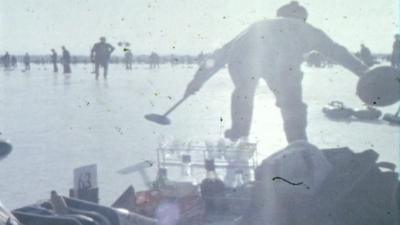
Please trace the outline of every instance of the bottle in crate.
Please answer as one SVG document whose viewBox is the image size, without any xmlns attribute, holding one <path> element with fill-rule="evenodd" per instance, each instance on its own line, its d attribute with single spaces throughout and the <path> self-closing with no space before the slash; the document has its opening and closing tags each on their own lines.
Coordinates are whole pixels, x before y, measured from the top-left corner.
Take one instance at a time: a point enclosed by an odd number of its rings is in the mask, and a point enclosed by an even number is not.
<svg viewBox="0 0 400 225">
<path fill-rule="evenodd" d="M 235 171 L 235 181 L 234 179 L 233 185 L 232 187 L 237 190 L 237 189 L 241 189 L 244 185 L 245 184 L 244 182 L 243 175 L 243 171 L 238 169 L 238 170 Z"/>
<path fill-rule="evenodd" d="M 215 170 L 215 165 L 214 160 L 205 160 L 205 168 L 207 173 L 206 177 L 202 182 L 200 186 L 201 195 L 205 204 L 205 209 L 207 214 L 219 213 L 224 212 L 226 208 L 225 203 L 225 185 L 221 179 L 219 179 L 217 174 Z"/>
<path fill-rule="evenodd" d="M 157 177 L 155 181 L 153 183 L 153 187 L 156 189 L 162 189 L 166 187 L 171 185 L 171 183 L 168 178 L 168 172 L 166 168 L 159 168 L 157 173 Z"/>
<path fill-rule="evenodd" d="M 198 184 L 197 183 L 196 179 L 194 178 L 192 173 L 191 156 L 188 154 L 183 154 L 182 156 L 181 175 L 178 180 L 180 182 L 189 182 L 193 184 L 194 185 Z"/>
</svg>

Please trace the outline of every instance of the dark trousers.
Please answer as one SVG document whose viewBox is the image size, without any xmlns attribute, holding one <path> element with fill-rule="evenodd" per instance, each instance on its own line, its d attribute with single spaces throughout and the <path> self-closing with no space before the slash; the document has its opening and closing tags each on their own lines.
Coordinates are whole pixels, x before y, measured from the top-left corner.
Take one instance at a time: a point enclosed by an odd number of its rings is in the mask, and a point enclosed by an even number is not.
<svg viewBox="0 0 400 225">
<path fill-rule="evenodd" d="M 63 66 L 63 72 L 66 73 L 71 73 L 71 68 L 69 63 L 64 63 Z"/>
<path fill-rule="evenodd" d="M 58 72 L 58 68 L 57 63 L 53 62 L 53 70 L 54 72 Z"/>
<path fill-rule="evenodd" d="M 99 72 L 100 66 L 102 66 L 104 70 L 103 71 L 103 75 L 105 79 L 107 77 L 108 69 L 108 62 L 104 62 L 96 61 L 95 64 L 95 70 L 96 78 L 97 80 L 99 76 Z"/>
</svg>

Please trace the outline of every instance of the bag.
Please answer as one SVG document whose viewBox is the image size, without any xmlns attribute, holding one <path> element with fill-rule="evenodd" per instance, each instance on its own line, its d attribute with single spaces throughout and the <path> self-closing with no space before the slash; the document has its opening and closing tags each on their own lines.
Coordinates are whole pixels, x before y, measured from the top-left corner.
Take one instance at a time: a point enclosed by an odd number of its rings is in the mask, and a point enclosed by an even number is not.
<svg viewBox="0 0 400 225">
<path fill-rule="evenodd" d="M 362 224 L 375 225 L 399 225 L 399 208 L 396 201 L 396 194 L 398 186 L 398 175 L 394 170 L 394 165 L 390 163 L 377 163 L 378 155 L 374 150 L 368 150 L 361 153 L 355 153 L 347 148 L 321 150 L 323 158 L 317 167 L 326 168 L 325 172 L 318 172 L 315 164 L 296 156 L 299 160 L 297 166 L 287 165 L 287 155 L 296 154 L 286 150 L 293 147 L 293 145 L 266 159 L 256 171 L 256 179 L 252 193 L 251 205 L 244 215 L 240 224 L 245 225 L 271 224 L 280 225 L 290 224 L 303 225 L 319 225 L 323 224 L 358 225 Z M 304 181 L 302 185 L 291 185 L 285 182 L 275 183 L 271 178 L 275 174 L 276 167 L 281 168 L 286 165 L 288 167 L 284 173 L 288 180 L 298 184 Z M 312 163 L 314 168 L 308 177 L 305 168 Z M 313 192 L 308 194 L 303 185 L 313 184 L 309 189 Z M 316 151 L 308 151 L 311 160 Z M 304 148 L 308 145 L 303 143 L 300 147 Z M 382 170 L 383 167 L 390 170 L 386 171 Z M 275 157 L 280 154 L 280 158 Z"/>
<path fill-rule="evenodd" d="M 319 194 L 322 197 L 332 196 L 325 200 L 331 200 L 332 208 L 329 213 L 333 219 L 334 224 L 352 225 L 358 224 L 381 225 L 388 225 L 399 224 L 399 207 L 396 200 L 396 193 L 399 185 L 398 174 L 394 171 L 395 165 L 387 162 L 377 162 L 379 154 L 372 150 L 367 150 L 360 153 L 355 153 L 346 147 L 341 149 L 332 149 L 323 151 L 326 157 L 334 167 Z"/>
</svg>

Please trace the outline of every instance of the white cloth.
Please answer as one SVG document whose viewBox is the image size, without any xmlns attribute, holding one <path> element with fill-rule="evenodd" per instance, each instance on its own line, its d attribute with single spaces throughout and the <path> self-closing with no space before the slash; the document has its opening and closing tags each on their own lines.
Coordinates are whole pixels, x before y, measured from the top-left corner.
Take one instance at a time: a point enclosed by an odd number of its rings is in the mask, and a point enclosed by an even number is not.
<svg viewBox="0 0 400 225">
<path fill-rule="evenodd" d="M 242 225 L 249 223 L 253 225 L 266 224 L 287 225 L 293 222 L 295 216 L 297 221 L 305 219 L 297 217 L 307 211 L 314 211 L 317 206 L 309 204 L 317 204 L 313 199 L 314 194 L 316 194 L 324 181 L 332 170 L 332 166 L 319 149 L 305 141 L 295 141 L 284 149 L 265 159 L 256 172 L 256 181 L 253 191 L 252 206 L 257 213 L 247 215 L 246 220 L 242 221 Z M 313 214 L 306 212 L 305 216 Z"/>
<path fill-rule="evenodd" d="M 266 19 L 253 24 L 221 48 L 216 50 L 211 57 L 214 61 L 214 67 L 210 68 L 203 65 L 195 75 L 194 83 L 202 84 L 226 64 L 236 64 L 251 65 L 248 69 L 252 70 L 247 72 L 250 77 L 263 77 L 267 79 L 277 75 L 300 70 L 300 66 L 304 59 L 304 55 L 314 50 L 319 52 L 345 67 L 357 75 L 361 75 L 367 68 L 363 63 L 356 58 L 344 47 L 338 44 L 328 37 L 324 32 L 301 20 L 289 18 Z"/>
<path fill-rule="evenodd" d="M 263 162 L 264 171 L 268 171 L 267 177 L 263 178 L 265 179 L 273 181 L 276 186 L 276 191 L 291 191 L 300 192 L 306 194 L 313 194 L 317 192 L 327 176 L 328 176 L 332 168 L 332 166 L 320 150 L 315 146 L 305 141 L 295 141 L 284 149 L 274 154 Z M 293 184 L 286 182 L 280 178 L 287 180 Z"/>
</svg>

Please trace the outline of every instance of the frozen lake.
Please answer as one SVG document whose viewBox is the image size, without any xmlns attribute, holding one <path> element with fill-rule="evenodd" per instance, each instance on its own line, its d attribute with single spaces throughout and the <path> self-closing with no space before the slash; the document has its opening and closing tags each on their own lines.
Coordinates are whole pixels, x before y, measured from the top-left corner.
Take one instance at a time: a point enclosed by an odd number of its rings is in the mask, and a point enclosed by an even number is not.
<svg viewBox="0 0 400 225">
<path fill-rule="evenodd" d="M 140 66 L 131 71 L 125 71 L 122 65 L 111 65 L 109 80 L 95 82 L 91 65 L 84 65 L 73 66 L 71 76 L 67 77 L 62 74 L 53 74 L 49 65 L 45 68 L 34 65 L 30 72 L 24 73 L 19 70 L 0 73 L 0 138 L 10 139 L 14 146 L 14 152 L 0 164 L 0 198 L 7 207 L 13 208 L 49 197 L 50 190 L 56 190 L 63 194 L 68 194 L 68 189 L 72 187 L 72 170 L 77 167 L 93 163 L 98 163 L 100 198 L 101 203 L 110 204 L 130 183 L 139 188 L 144 187 L 138 175 L 121 176 L 115 172 L 121 168 L 143 160 L 156 160 L 155 150 L 160 139 L 164 136 L 190 141 L 216 140 L 222 137 L 224 130 L 230 126 L 230 96 L 232 85 L 226 69 L 221 71 L 205 85 L 201 91 L 174 112 L 171 116 L 172 124 L 164 127 L 148 122 L 142 118 L 145 113 L 162 113 L 184 93 L 186 83 L 192 78 L 195 68 L 164 65 L 160 69 L 150 70 L 144 66 Z M 347 71 L 340 67 L 317 69 L 305 67 L 304 90 L 305 100 L 309 106 L 308 129 L 309 141 L 321 148 L 329 148 L 347 146 L 356 151 L 373 149 L 380 153 L 380 159 L 398 164 L 399 131 L 398 127 L 389 125 L 385 122 L 366 123 L 357 121 L 347 122 L 336 122 L 326 119 L 320 109 L 331 100 L 339 100 L 352 107 L 360 107 L 363 103 L 354 95 L 357 78 Z M 286 146 L 280 114 L 271 93 L 263 82 L 260 82 L 255 105 L 255 113 L 251 135 L 251 140 L 258 141 L 260 154 L 263 158 Z M 380 109 L 384 112 L 394 113 L 396 105 Z M 154 174 L 155 169 L 149 171 Z"/>
</svg>

